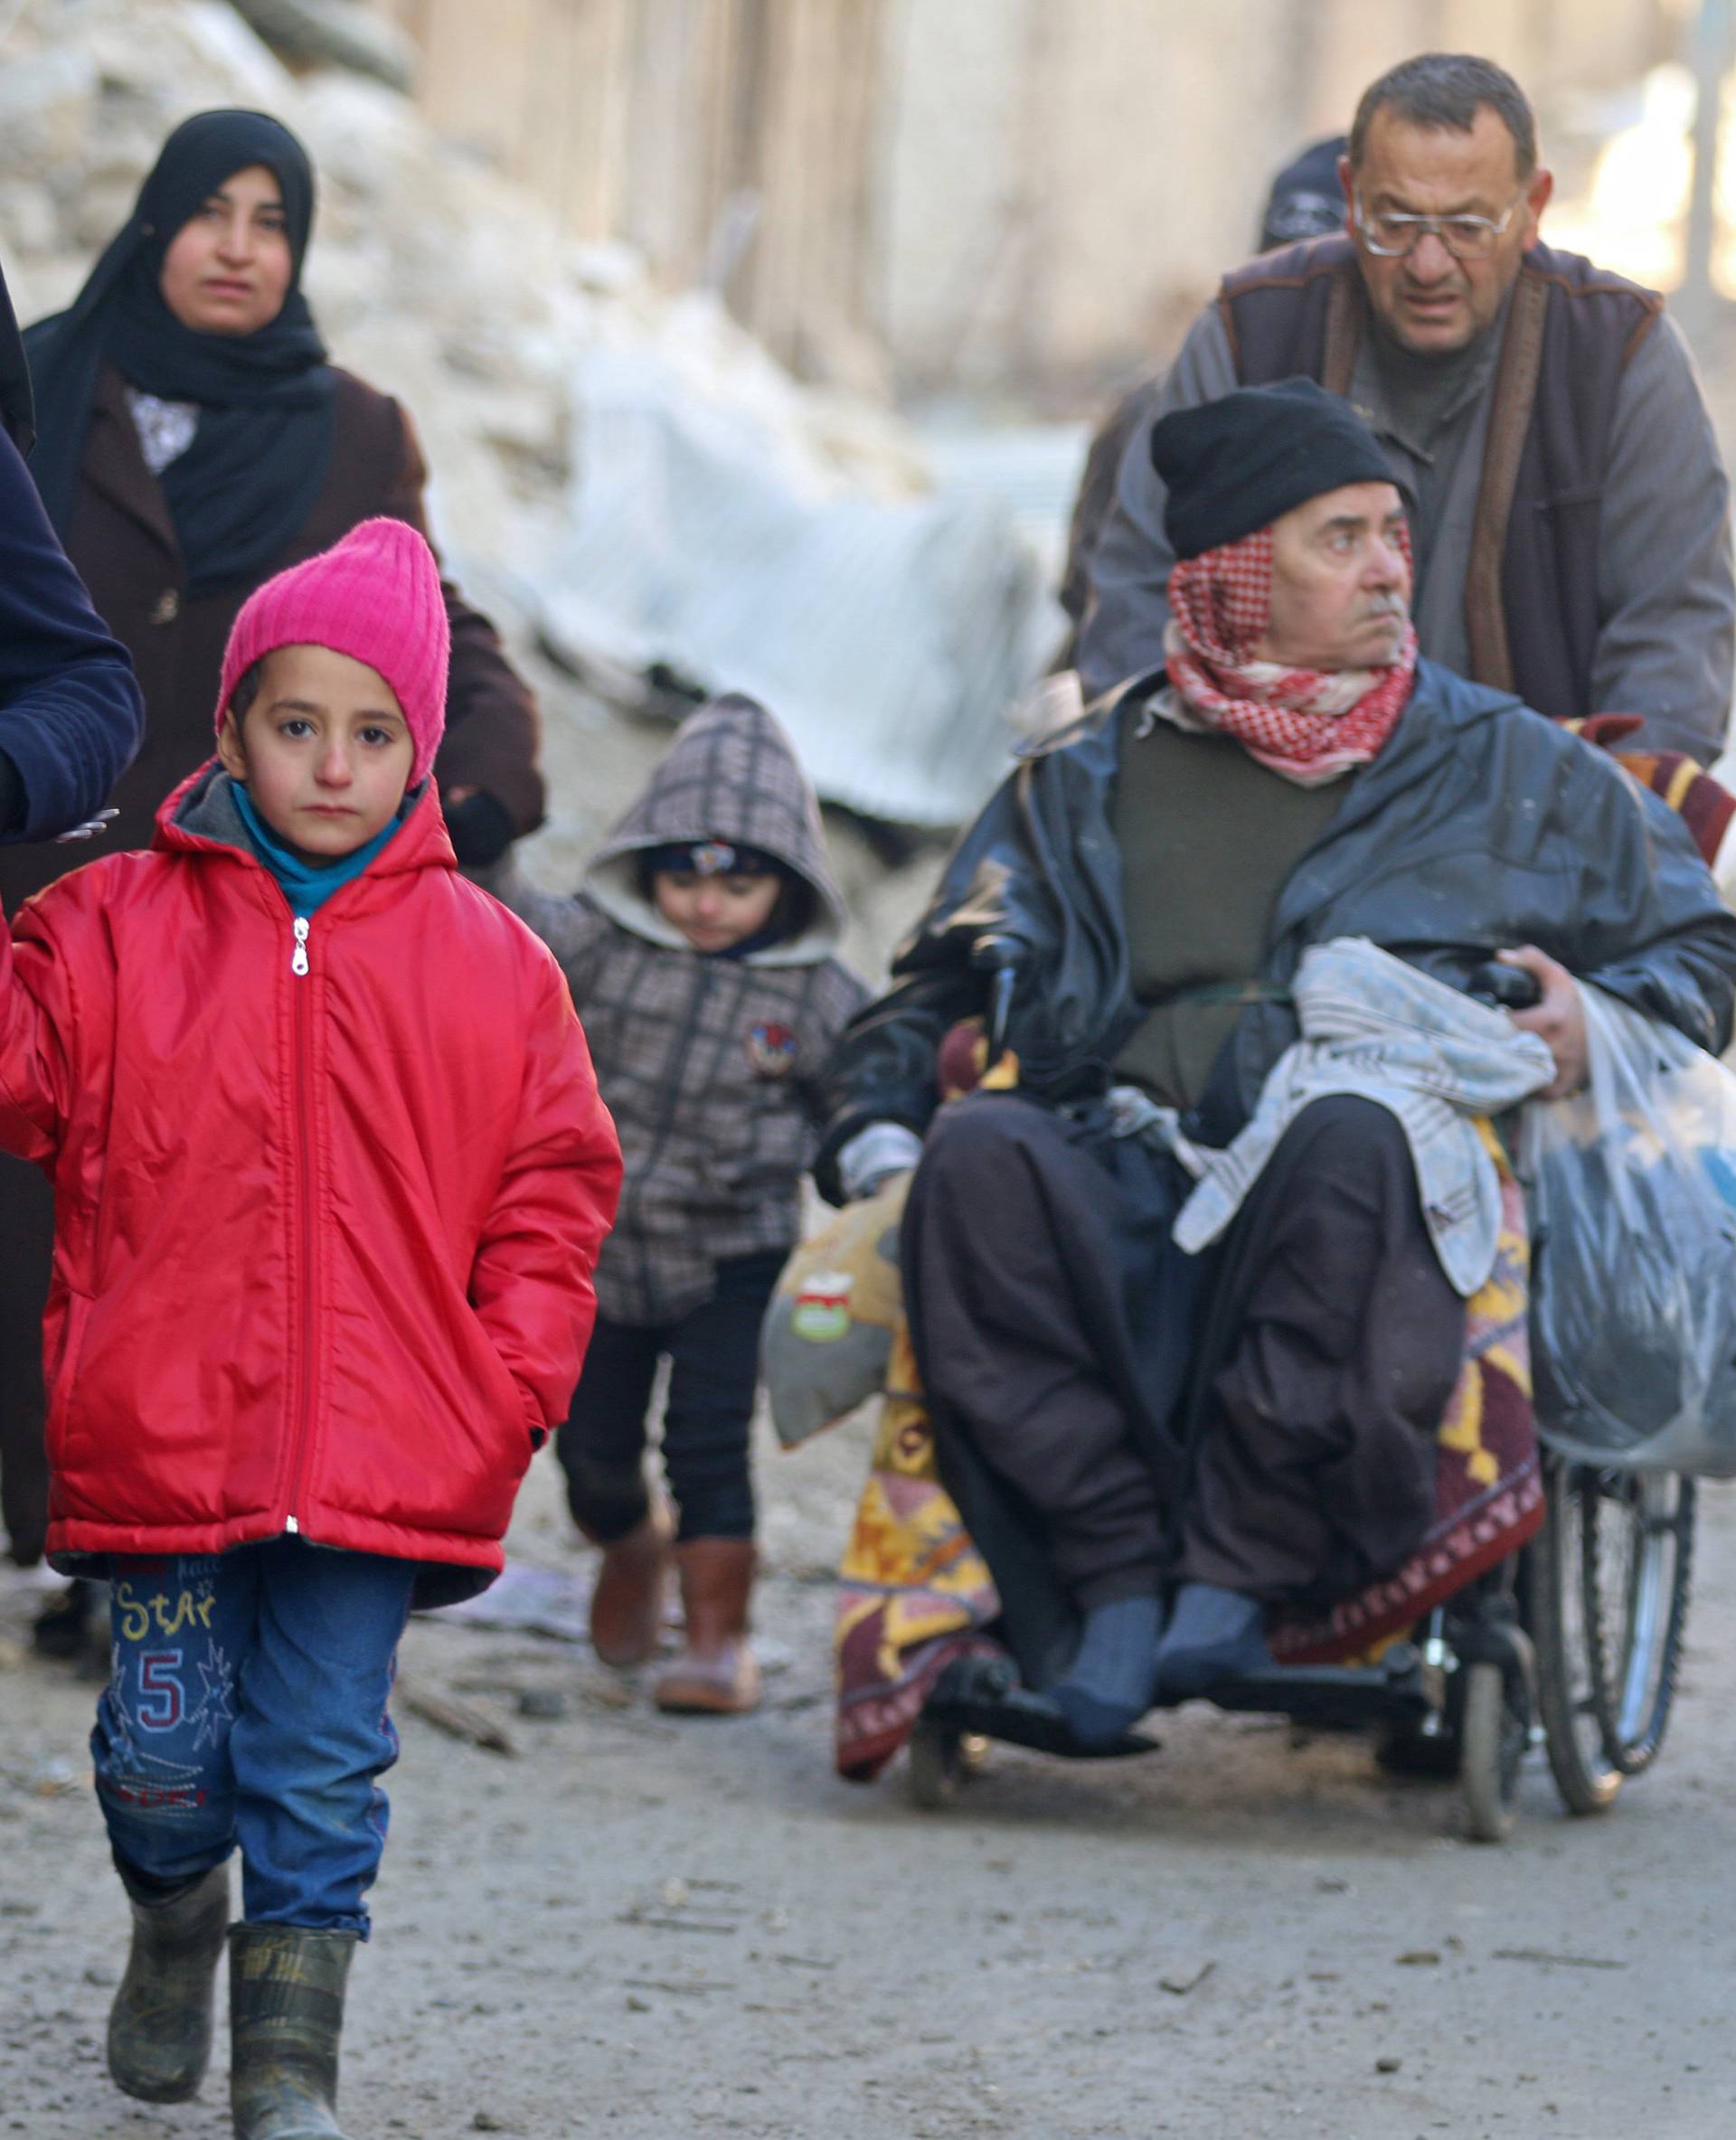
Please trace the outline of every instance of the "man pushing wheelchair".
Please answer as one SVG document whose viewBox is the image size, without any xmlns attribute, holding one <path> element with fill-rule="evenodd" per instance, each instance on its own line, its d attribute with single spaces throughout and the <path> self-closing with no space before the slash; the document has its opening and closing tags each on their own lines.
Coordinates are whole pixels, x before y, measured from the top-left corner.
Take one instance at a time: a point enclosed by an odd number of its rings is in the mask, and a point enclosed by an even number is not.
<svg viewBox="0 0 1736 2140">
<path fill-rule="evenodd" d="M 1149 1706 L 1269 1673 L 1268 1614 L 1338 1598 L 1404 1562 L 1433 1517 L 1435 1434 L 1461 1366 L 1467 1306 L 1495 1255 L 1495 1162 L 1477 1125 L 1531 1095 L 1571 1092 L 1585 1077 L 1584 982 L 1716 1052 L 1729 1042 L 1736 988 L 1736 929 L 1682 822 L 1600 752 L 1507 695 L 1417 658 L 1403 502 L 1374 437 L 1345 401 L 1296 379 L 1170 414 L 1151 434 L 1175 557 L 1164 668 L 1127 683 L 1020 765 L 958 845 L 930 908 L 895 958 L 892 988 L 850 1027 L 830 1070 L 820 1183 L 840 1202 L 917 1163 L 902 1228 L 906 1309 L 943 1479 L 995 1575 L 1014 1648 L 1084 1752 L 1112 1747 Z M 939 1108 L 942 1043 L 968 1017 L 988 1023 L 993 1089 Z M 1527 976 L 1536 1002 L 1508 1015 L 1471 999 L 1495 965 Z"/>
</svg>

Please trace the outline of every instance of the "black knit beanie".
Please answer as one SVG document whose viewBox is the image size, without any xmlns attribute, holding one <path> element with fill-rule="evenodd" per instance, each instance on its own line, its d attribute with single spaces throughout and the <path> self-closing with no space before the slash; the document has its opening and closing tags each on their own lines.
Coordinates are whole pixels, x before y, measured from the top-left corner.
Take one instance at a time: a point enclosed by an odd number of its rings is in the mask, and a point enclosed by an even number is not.
<svg viewBox="0 0 1736 2140">
<path fill-rule="evenodd" d="M 1150 444 L 1152 463 L 1167 487 L 1165 530 L 1175 556 L 1184 560 L 1235 542 L 1270 524 L 1292 508 L 1334 489 L 1358 483 L 1398 481 L 1373 435 L 1346 401 L 1300 377 L 1266 386 L 1236 390 L 1213 401 L 1169 413 L 1154 425 Z"/>
</svg>

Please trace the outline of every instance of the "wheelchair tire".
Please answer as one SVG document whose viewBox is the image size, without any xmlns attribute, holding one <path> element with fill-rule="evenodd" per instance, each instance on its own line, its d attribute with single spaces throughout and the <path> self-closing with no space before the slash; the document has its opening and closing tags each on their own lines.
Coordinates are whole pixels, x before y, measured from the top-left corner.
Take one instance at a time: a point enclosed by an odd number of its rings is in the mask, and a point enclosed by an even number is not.
<svg viewBox="0 0 1736 2140">
<path fill-rule="evenodd" d="M 922 1716 L 913 1727 L 908 1745 L 907 1783 L 910 1801 L 920 1811 L 942 1812 L 956 1803 L 967 1781 L 984 1766 L 987 1742 L 978 1736 Z"/>
<path fill-rule="evenodd" d="M 1692 1478 L 1674 1474 L 1592 1474 L 1599 1485 L 1599 1505 L 1584 1509 L 1580 1575 L 1588 1629 L 1592 1700 L 1607 1759 L 1624 1777 L 1638 1775 L 1652 1764 L 1662 1746 L 1672 1711 L 1691 1593 L 1696 1490 Z M 1612 1523 L 1606 1521 L 1612 1505 L 1618 1512 Z"/>
<path fill-rule="evenodd" d="M 1462 1667 L 1465 1674 L 1461 1773 L 1470 1839 L 1482 1843 L 1505 1843 L 1514 1826 L 1519 1773 L 1530 1739 L 1529 1717 L 1514 1707 L 1502 1667 L 1491 1662 L 1477 1662 Z"/>
<path fill-rule="evenodd" d="M 1661 1747 L 1673 1702 L 1690 1594 L 1694 1505 L 1694 1482 L 1676 1475 L 1611 1472 L 1547 1457 L 1548 1517 L 1526 1556 L 1527 1621 L 1538 1653 L 1541 1703 L 1548 1756 L 1558 1790 L 1571 1814 L 1587 1816 L 1608 1809 L 1625 1778 L 1648 1767 Z"/>
</svg>

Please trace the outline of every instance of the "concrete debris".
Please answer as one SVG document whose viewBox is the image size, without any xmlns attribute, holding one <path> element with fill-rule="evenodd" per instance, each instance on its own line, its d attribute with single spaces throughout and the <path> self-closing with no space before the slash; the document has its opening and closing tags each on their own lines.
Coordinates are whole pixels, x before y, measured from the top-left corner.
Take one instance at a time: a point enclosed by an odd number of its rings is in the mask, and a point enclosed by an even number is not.
<svg viewBox="0 0 1736 2140">
<path fill-rule="evenodd" d="M 464 1700 L 427 1688 L 417 1683 L 407 1683 L 401 1672 L 394 1684 L 394 1698 L 399 1708 L 416 1716 L 459 1741 L 514 1758 L 520 1749 L 509 1730 L 484 1710 Z"/>
<path fill-rule="evenodd" d="M 215 0 L 32 0 L 0 39 L 0 250 L 24 320 L 65 304 L 126 212 L 166 132 L 191 111 L 225 103 L 270 109 L 307 140 L 320 174 L 320 209 L 306 282 L 335 359 L 406 403 L 434 472 L 430 516 L 459 578 L 521 646 L 539 639 L 596 693 L 625 712 L 678 709 L 646 676 L 758 692 L 789 728 L 823 794 L 873 817 L 941 828 L 971 812 L 1008 759 L 1005 709 L 1028 690 L 1059 635 L 1034 553 L 1007 509 L 978 492 L 935 491 L 915 433 L 871 403 L 797 385 L 705 292 L 661 293 L 629 248 L 576 243 L 539 203 L 434 130 L 361 59 L 296 76 L 241 18 L 246 13 L 299 58 L 341 56 L 333 37 L 364 17 L 354 0 L 253 0 L 240 12 Z M 550 730 L 585 714 L 549 695 Z M 551 765 L 573 757 L 551 734 Z"/>
<path fill-rule="evenodd" d="M 401 90 L 408 90 L 414 80 L 416 52 L 412 41 L 394 25 L 369 11 L 356 0 L 231 0 L 236 11 L 258 34 L 294 61 L 343 66 L 373 77 Z"/>
</svg>

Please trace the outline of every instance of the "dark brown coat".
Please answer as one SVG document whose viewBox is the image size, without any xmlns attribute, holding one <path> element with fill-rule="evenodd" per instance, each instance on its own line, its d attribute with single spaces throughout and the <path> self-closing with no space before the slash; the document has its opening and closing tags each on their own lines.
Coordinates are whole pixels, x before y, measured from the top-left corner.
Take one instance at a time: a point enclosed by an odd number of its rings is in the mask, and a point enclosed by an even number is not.
<svg viewBox="0 0 1736 2140">
<path fill-rule="evenodd" d="M 146 704 L 146 733 L 138 757 L 110 798 L 120 813 L 97 853 L 148 846 L 160 801 L 211 753 L 222 650 L 248 587 L 192 599 L 164 492 L 145 462 L 118 372 L 108 366 L 101 376 L 65 546 L 108 627 L 132 654 Z M 453 638 L 447 733 L 436 767 L 441 787 L 475 787 L 493 794 L 524 833 L 541 822 L 544 794 L 536 767 L 537 716 L 532 694 L 509 665 L 489 620 L 467 606 L 448 581 L 444 587 Z M 338 370 L 335 436 L 327 480 L 305 523 L 270 567 L 273 573 L 329 547 L 363 518 L 390 514 L 427 533 L 421 497 L 427 473 L 409 417 L 396 401 Z M 92 858 L 93 849 L 48 845 L 0 850 L 0 897 L 7 911 L 71 866 Z"/>
</svg>

